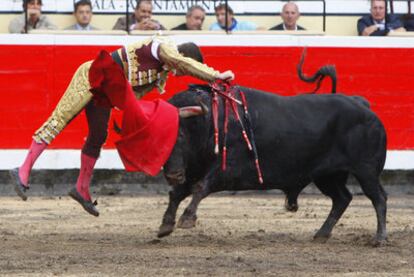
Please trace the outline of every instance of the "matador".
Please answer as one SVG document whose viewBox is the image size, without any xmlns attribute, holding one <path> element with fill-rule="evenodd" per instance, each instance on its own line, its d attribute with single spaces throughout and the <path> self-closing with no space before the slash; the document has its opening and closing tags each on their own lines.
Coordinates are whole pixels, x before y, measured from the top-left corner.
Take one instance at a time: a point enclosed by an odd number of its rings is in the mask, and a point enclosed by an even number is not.
<svg viewBox="0 0 414 277">
<path fill-rule="evenodd" d="M 50 116 L 42 126 L 35 132 L 25 160 L 21 166 L 10 171 L 16 193 L 24 200 L 28 199 L 26 193 L 29 187 L 29 179 L 32 168 L 36 160 L 47 147 L 67 125 L 73 119 L 83 110 L 85 110 L 88 127 L 88 135 L 81 152 L 81 161 L 80 170 L 76 185 L 69 193 L 72 198 L 81 204 L 86 211 L 94 216 L 98 216 L 99 212 L 92 200 L 89 190 L 90 183 L 95 165 L 108 133 L 108 124 L 111 108 L 97 104 L 96 101 L 91 101 L 93 97 L 91 90 L 90 69 L 94 61 L 87 61 L 78 67 L 68 87 Z M 218 79 L 229 80 L 235 79 L 232 71 L 219 72 L 203 63 L 203 56 L 198 46 L 193 43 L 176 44 L 167 38 L 157 35 L 148 39 L 118 49 L 110 54 L 112 59 L 121 69 L 138 99 L 157 87 L 160 93 L 163 93 L 168 73 L 171 72 L 178 76 L 189 75 L 208 82 Z"/>
</svg>

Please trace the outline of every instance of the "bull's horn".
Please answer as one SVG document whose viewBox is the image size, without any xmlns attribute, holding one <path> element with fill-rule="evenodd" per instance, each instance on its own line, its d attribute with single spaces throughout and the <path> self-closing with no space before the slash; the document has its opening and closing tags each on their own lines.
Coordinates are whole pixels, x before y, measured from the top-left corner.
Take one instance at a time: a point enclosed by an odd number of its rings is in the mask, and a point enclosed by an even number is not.
<svg viewBox="0 0 414 277">
<path fill-rule="evenodd" d="M 182 118 L 186 118 L 194 116 L 201 115 L 205 113 L 203 107 L 199 106 L 186 106 L 188 107 L 183 107 L 179 108 L 179 116 Z"/>
<path fill-rule="evenodd" d="M 199 105 L 200 105 L 202 109 L 204 114 L 207 114 L 209 110 L 206 104 L 201 100 L 199 101 Z"/>
</svg>

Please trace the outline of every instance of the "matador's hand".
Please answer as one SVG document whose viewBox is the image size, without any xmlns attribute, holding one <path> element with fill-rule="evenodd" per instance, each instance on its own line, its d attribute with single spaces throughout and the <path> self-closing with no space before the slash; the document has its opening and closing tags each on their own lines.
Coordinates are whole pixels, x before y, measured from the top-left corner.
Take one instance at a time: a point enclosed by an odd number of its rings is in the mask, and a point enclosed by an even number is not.
<svg viewBox="0 0 414 277">
<path fill-rule="evenodd" d="M 233 72 L 230 70 L 223 72 L 218 74 L 216 78 L 217 79 L 225 80 L 230 81 L 234 80 L 235 76 Z"/>
</svg>

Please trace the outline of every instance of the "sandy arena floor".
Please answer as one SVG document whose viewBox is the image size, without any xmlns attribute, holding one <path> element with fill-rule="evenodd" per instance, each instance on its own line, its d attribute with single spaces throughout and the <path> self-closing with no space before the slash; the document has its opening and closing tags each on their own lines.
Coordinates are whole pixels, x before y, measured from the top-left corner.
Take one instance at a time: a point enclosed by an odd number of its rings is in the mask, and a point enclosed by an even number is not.
<svg viewBox="0 0 414 277">
<path fill-rule="evenodd" d="M 57 198 L 31 197 L 26 203 L 14 197 L 0 197 L 0 275 L 36 275 L 40 276 L 55 275 L 92 275 L 99 276 L 106 275 L 121 276 L 125 275 L 144 276 L 202 275 L 229 276 L 271 275 L 284 276 L 344 276 L 414 276 L 414 195 L 389 197 L 388 206 L 388 224 L 389 244 L 381 248 L 370 247 L 369 242 L 376 229 L 376 219 L 374 209 L 366 197 L 357 195 L 334 230 L 332 238 L 326 244 L 312 243 L 312 236 L 324 221 L 330 209 L 330 200 L 322 196 L 314 195 L 301 196 L 299 200 L 299 211 L 295 213 L 286 212 L 283 207 L 284 199 L 281 195 L 250 196 L 246 195 L 226 196 L 210 196 L 201 203 L 198 215 L 199 220 L 195 229 L 186 230 L 178 229 L 167 238 L 157 239 L 156 234 L 167 203 L 167 196 L 123 197 L 99 197 L 100 218 L 95 218 L 85 213 L 77 203 L 67 197 Z M 179 215 L 183 210 L 184 205 L 180 206 Z"/>
</svg>

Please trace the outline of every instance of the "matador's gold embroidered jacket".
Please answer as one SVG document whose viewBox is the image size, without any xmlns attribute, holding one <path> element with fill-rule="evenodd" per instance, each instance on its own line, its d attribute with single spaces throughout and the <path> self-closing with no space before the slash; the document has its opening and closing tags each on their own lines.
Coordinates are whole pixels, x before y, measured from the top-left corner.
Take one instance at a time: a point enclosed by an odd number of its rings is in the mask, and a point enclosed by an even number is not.
<svg viewBox="0 0 414 277">
<path fill-rule="evenodd" d="M 171 41 L 166 38 L 155 36 L 144 41 L 139 42 L 123 47 L 112 53 L 112 57 L 117 63 L 121 65 L 127 78 L 130 82 L 136 93 L 138 98 L 143 96 L 143 95 L 157 86 L 160 93 L 163 93 L 168 73 L 170 71 L 174 73 L 178 72 L 182 75 L 189 75 L 208 82 L 213 81 L 219 72 L 209 67 L 190 58 L 182 56 L 178 51 L 176 45 Z"/>
</svg>

